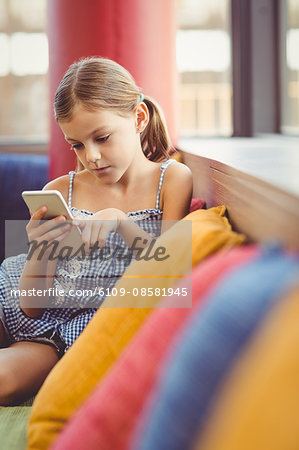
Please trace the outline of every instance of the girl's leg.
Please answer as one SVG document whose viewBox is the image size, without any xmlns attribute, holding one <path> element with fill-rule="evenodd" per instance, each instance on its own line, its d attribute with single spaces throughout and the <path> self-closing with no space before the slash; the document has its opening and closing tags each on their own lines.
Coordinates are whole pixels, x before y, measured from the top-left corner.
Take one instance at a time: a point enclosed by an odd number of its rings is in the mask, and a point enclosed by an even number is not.
<svg viewBox="0 0 299 450">
<path fill-rule="evenodd" d="M 0 405 L 5 406 L 18 404 L 28 399 L 36 394 L 50 371 L 59 359 L 56 349 L 49 345 L 32 342 L 19 342 L 13 344 L 9 347 L 0 349 Z"/>
</svg>

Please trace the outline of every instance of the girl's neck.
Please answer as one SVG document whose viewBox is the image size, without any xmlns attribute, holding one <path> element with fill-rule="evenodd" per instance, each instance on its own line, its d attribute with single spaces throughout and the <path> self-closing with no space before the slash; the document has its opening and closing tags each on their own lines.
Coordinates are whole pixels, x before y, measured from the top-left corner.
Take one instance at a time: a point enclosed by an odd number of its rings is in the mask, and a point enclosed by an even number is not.
<svg viewBox="0 0 299 450">
<path fill-rule="evenodd" d="M 161 173 L 160 169 L 161 163 L 156 163 L 146 159 L 137 171 L 135 167 L 130 172 L 125 174 L 119 182 L 112 184 L 104 184 L 98 183 L 96 177 L 86 170 L 80 172 L 75 176 L 73 194 L 73 206 L 79 209 L 86 209 L 92 212 L 95 212 L 101 209 L 112 207 L 120 209 L 126 212 L 150 208 L 154 208 Z"/>
</svg>

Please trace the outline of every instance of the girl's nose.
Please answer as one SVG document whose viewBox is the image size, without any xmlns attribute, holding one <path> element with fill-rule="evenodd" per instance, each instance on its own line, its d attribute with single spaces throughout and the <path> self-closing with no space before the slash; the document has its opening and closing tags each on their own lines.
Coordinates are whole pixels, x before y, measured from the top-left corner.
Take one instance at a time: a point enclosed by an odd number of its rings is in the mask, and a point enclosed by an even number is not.
<svg viewBox="0 0 299 450">
<path fill-rule="evenodd" d="M 96 161 L 101 159 L 101 154 L 99 150 L 96 146 L 90 145 L 89 145 L 85 147 L 86 149 L 86 160 L 91 163 L 95 163 Z"/>
</svg>

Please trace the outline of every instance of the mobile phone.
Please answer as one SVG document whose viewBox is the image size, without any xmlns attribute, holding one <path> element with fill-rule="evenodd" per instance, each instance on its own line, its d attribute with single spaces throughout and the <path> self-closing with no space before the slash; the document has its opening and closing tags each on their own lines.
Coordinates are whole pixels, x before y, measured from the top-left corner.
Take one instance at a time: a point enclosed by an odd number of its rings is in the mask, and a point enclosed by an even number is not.
<svg viewBox="0 0 299 450">
<path fill-rule="evenodd" d="M 72 220 L 73 218 L 72 214 L 62 195 L 59 191 L 55 190 L 39 190 L 35 191 L 26 191 L 22 192 L 22 196 L 28 207 L 31 213 L 35 213 L 39 208 L 46 205 L 48 209 L 46 214 L 44 215 L 44 219 L 50 219 L 55 217 L 61 215 L 65 216 L 68 220 Z"/>
<path fill-rule="evenodd" d="M 50 219 L 61 215 L 65 216 L 67 220 L 73 220 L 73 216 L 61 193 L 56 190 L 39 190 L 37 191 L 26 191 L 22 192 L 22 196 L 29 209 L 30 213 L 35 213 L 40 207 L 45 206 L 47 207 L 47 211 L 43 218 L 44 219 Z M 73 250 L 82 244 L 81 235 L 80 229 L 76 226 L 72 226 L 72 227 L 68 235 L 62 240 L 63 246 L 69 246 L 73 248 Z"/>
</svg>

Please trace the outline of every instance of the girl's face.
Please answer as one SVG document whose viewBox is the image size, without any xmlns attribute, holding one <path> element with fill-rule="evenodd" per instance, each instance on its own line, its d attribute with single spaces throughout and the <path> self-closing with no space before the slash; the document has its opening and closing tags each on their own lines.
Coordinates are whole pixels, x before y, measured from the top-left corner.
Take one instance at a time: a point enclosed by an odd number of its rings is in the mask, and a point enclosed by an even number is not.
<svg viewBox="0 0 299 450">
<path fill-rule="evenodd" d="M 109 110 L 88 111 L 81 106 L 77 106 L 70 121 L 59 121 L 59 125 L 63 132 L 66 140 L 71 146 L 80 161 L 87 170 L 104 182 L 113 183 L 117 182 L 132 165 L 140 160 L 140 156 L 144 156 L 141 148 L 139 130 L 140 111 L 136 110 L 131 114 L 127 116 L 121 116 Z"/>
</svg>

